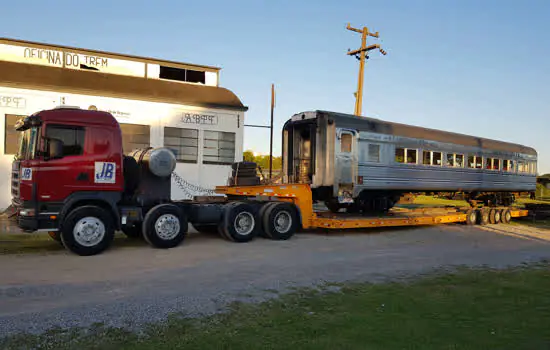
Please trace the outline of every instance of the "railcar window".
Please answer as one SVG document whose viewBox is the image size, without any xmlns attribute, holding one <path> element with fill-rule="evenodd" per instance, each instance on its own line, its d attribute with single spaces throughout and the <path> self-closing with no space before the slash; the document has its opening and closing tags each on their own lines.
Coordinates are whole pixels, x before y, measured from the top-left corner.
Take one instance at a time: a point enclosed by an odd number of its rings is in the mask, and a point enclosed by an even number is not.
<svg viewBox="0 0 550 350">
<path fill-rule="evenodd" d="M 490 170 L 493 169 L 492 164 L 492 160 L 494 159 L 490 158 L 487 158 L 486 161 L 486 169 Z"/>
<path fill-rule="evenodd" d="M 340 151 L 343 152 L 347 153 L 351 153 L 352 149 L 352 136 L 353 135 L 344 133 L 341 136 Z"/>
<path fill-rule="evenodd" d="M 537 164 L 536 162 L 532 162 L 531 165 L 532 166 L 531 171 L 532 174 L 536 174 L 537 172 Z"/>
<path fill-rule="evenodd" d="M 164 127 L 164 146 L 172 150 L 178 162 L 193 163 L 197 163 L 198 157 L 198 129 L 189 129 L 169 127 Z"/>
<path fill-rule="evenodd" d="M 505 171 L 510 171 L 509 162 L 511 161 L 507 160 L 503 160 L 502 170 Z"/>
<path fill-rule="evenodd" d="M 515 172 L 516 170 L 516 162 L 512 160 L 510 160 L 509 168 L 511 172 Z"/>
<path fill-rule="evenodd" d="M 482 169 L 483 167 L 483 158 L 478 156 L 476 156 L 475 159 L 475 165 L 476 169 Z"/>
<path fill-rule="evenodd" d="M 454 154 L 448 153 L 446 155 L 446 166 L 453 167 L 454 165 Z"/>
<path fill-rule="evenodd" d="M 456 154 L 455 157 L 455 166 L 458 167 L 463 167 L 464 165 L 464 155 L 460 154 Z"/>
<path fill-rule="evenodd" d="M 404 163 L 405 157 L 405 149 L 403 148 L 396 148 L 395 151 L 395 161 L 399 163 Z"/>
<path fill-rule="evenodd" d="M 469 155 L 468 158 L 468 164 L 467 162 L 468 168 L 475 168 L 475 156 Z"/>
<path fill-rule="evenodd" d="M 433 152 L 432 161 L 433 159 L 432 165 L 442 166 L 442 153 L 440 152 Z"/>
<path fill-rule="evenodd" d="M 371 162 L 376 162 L 376 163 L 380 162 L 380 145 L 374 144 L 369 144 L 368 147 L 368 161 Z"/>
<path fill-rule="evenodd" d="M 427 165 L 431 165 L 431 152 L 429 151 L 423 151 L 423 163 L 421 164 Z"/>
<path fill-rule="evenodd" d="M 406 149 L 407 163 L 412 164 L 416 164 L 417 162 L 417 150 L 415 149 Z"/>
<path fill-rule="evenodd" d="M 494 158 L 493 161 L 493 169 L 496 170 L 500 170 L 500 159 Z"/>
</svg>

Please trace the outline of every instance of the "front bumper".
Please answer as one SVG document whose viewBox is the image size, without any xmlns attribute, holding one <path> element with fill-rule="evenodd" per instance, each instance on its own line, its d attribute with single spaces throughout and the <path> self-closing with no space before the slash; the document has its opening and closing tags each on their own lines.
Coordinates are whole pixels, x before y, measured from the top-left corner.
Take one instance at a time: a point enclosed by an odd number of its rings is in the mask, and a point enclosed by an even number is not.
<svg viewBox="0 0 550 350">
<path fill-rule="evenodd" d="M 58 229 L 58 215 L 55 213 L 44 213 L 36 212 L 34 208 L 28 208 L 23 204 L 14 208 L 15 210 L 15 215 L 12 216 L 12 220 L 14 220 L 19 228 L 20 228 L 24 231 L 31 232 L 41 230 L 51 230 L 53 231 Z"/>
</svg>

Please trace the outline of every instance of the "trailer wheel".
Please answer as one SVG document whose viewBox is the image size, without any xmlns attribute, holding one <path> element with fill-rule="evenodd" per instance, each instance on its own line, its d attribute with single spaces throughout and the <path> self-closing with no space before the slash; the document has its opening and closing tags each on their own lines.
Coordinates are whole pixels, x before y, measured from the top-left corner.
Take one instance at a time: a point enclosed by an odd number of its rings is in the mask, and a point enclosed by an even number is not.
<svg viewBox="0 0 550 350">
<path fill-rule="evenodd" d="M 122 226 L 121 231 L 129 238 L 138 238 L 142 237 L 142 225 L 140 224 L 134 224 L 136 225 L 128 226 Z"/>
<path fill-rule="evenodd" d="M 468 210 L 466 214 L 466 224 L 469 225 L 475 225 L 477 221 L 477 217 L 478 215 L 475 210 Z"/>
<path fill-rule="evenodd" d="M 260 209 L 259 212 L 258 217 L 260 221 L 262 224 L 258 233 L 259 236 L 261 237 L 268 238 L 267 233 L 266 235 L 265 229 L 263 223 L 263 219 L 265 215 L 266 210 L 270 207 L 278 203 L 279 202 L 268 202 L 264 204 L 263 204 Z"/>
<path fill-rule="evenodd" d="M 279 203 L 275 203 L 267 208 L 262 218 L 263 228 L 267 236 L 268 237 L 274 240 L 286 240 L 292 237 L 298 228 L 299 224 L 297 213 L 295 207 L 289 203 L 281 202 Z"/>
<path fill-rule="evenodd" d="M 242 243 L 249 242 L 257 236 L 259 229 L 259 225 L 256 214 L 253 207 L 247 203 L 239 202 L 229 203 L 225 208 L 223 219 L 221 223 L 221 234 L 226 238 L 235 242 Z"/>
<path fill-rule="evenodd" d="M 148 211 L 144 218 L 142 232 L 144 238 L 152 247 L 166 249 L 176 247 L 185 239 L 188 229 L 188 221 L 186 215 L 180 211 L 179 207 L 169 204 L 159 204 Z"/>
<path fill-rule="evenodd" d="M 71 211 L 63 222 L 60 237 L 65 248 L 76 254 L 83 256 L 87 256 L 99 254 L 108 248 L 113 240 L 115 231 L 113 217 L 105 210 L 96 206 L 82 206 Z"/>
<path fill-rule="evenodd" d="M 511 212 L 509 209 L 503 209 L 503 211 L 501 215 L 501 220 L 502 222 L 507 224 L 511 222 L 512 217 Z"/>
<path fill-rule="evenodd" d="M 499 223 L 501 219 L 500 210 L 498 209 L 491 209 L 490 212 L 490 217 L 489 219 L 491 224 L 497 224 Z"/>
<path fill-rule="evenodd" d="M 483 209 L 480 209 L 476 212 L 478 212 L 477 219 L 477 223 L 480 225 L 487 225 L 489 222 L 489 213 L 488 211 Z"/>
</svg>

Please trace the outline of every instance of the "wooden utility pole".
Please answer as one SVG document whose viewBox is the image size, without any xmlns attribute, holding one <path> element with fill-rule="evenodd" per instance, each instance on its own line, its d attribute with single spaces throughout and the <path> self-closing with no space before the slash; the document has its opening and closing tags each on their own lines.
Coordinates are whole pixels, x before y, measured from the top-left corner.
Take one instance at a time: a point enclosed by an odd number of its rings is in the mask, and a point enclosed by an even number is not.
<svg viewBox="0 0 550 350">
<path fill-rule="evenodd" d="M 274 117 L 275 97 L 275 93 L 274 84 L 272 84 L 271 91 L 271 113 L 270 130 L 271 134 L 270 135 L 270 146 L 269 167 L 269 176 L 270 182 L 272 179 L 273 156 L 273 129 Z"/>
<path fill-rule="evenodd" d="M 366 52 L 377 48 L 384 56 L 387 53 L 381 48 L 379 44 L 367 46 L 367 36 L 370 36 L 378 38 L 379 36 L 379 32 L 374 33 L 370 32 L 367 27 L 363 27 L 363 29 L 358 29 L 351 27 L 349 23 L 347 25 L 347 29 L 362 34 L 362 39 L 361 46 L 359 49 L 351 51 L 348 48 L 348 55 L 352 55 L 356 57 L 360 62 L 358 82 L 357 90 L 354 94 L 356 98 L 355 109 L 354 115 L 361 116 L 362 110 L 363 82 L 364 74 L 364 70 L 365 60 L 369 58 Z"/>
</svg>

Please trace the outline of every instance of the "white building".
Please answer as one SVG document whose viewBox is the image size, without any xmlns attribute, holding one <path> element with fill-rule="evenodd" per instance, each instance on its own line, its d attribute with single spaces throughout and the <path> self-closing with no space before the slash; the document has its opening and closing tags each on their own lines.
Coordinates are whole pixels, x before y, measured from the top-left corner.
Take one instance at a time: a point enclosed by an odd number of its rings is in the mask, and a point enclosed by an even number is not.
<svg viewBox="0 0 550 350">
<path fill-rule="evenodd" d="M 230 163 L 242 160 L 244 114 L 247 109 L 235 94 L 219 86 L 219 68 L 95 51 L 0 38 L 0 132 L 2 139 L 0 147 L 0 208 L 6 208 L 10 203 L 10 178 L 11 162 L 18 147 L 18 135 L 12 127 L 19 118 L 41 110 L 55 107 L 61 104 L 110 111 L 121 124 L 125 154 L 136 148 L 165 146 L 175 149 L 178 160 L 176 173 L 187 182 L 183 188 L 173 180 L 172 199 L 188 198 L 192 194 L 201 194 L 202 189 L 212 189 L 217 185 L 225 185 L 230 174 Z"/>
</svg>

